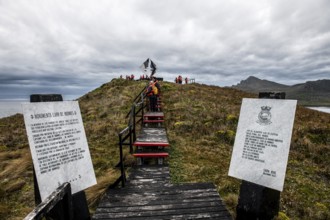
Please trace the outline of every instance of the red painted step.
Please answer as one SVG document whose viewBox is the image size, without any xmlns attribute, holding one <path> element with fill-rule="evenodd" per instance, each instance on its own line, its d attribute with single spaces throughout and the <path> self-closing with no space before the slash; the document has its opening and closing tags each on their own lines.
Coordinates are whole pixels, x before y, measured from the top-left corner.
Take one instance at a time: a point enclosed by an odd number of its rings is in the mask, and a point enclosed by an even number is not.
<svg viewBox="0 0 330 220">
<path fill-rule="evenodd" d="M 161 147 L 165 147 L 169 146 L 169 143 L 167 142 L 137 142 L 139 141 L 135 142 L 134 141 L 133 146 L 146 147 L 156 147 L 160 146 Z"/>
<path fill-rule="evenodd" d="M 161 123 L 165 121 L 161 119 L 156 119 L 154 120 L 143 120 L 144 123 Z"/>
<path fill-rule="evenodd" d="M 164 157 L 168 157 L 169 155 L 169 154 L 165 152 L 160 152 L 162 153 L 134 153 L 133 156 L 136 157 L 151 158 Z"/>
</svg>

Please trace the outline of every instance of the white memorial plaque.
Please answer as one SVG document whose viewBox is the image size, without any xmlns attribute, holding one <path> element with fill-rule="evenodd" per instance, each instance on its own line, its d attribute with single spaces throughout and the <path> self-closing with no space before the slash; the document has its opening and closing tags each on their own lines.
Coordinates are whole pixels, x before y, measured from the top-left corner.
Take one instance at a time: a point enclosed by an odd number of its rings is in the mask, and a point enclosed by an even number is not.
<svg viewBox="0 0 330 220">
<path fill-rule="evenodd" d="M 251 99 L 245 98 L 242 103 L 235 141 L 228 175 L 234 177 L 251 182 L 280 191 L 283 191 L 284 182 L 293 126 L 297 101 L 295 100 L 267 99 Z"/>
<path fill-rule="evenodd" d="M 24 119 L 34 166 L 42 201 L 54 191 L 59 186 L 65 182 L 71 183 L 72 194 L 78 192 L 96 184 L 96 180 L 88 146 L 79 106 L 77 101 L 65 101 L 63 102 L 48 102 L 26 103 L 22 105 L 23 109 Z"/>
</svg>

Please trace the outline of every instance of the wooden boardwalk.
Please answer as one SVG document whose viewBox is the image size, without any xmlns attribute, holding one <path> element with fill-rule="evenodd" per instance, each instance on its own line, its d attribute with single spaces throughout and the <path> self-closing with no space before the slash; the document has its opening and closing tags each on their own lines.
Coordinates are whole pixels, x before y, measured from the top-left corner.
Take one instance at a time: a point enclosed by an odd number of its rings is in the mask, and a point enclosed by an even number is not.
<svg viewBox="0 0 330 220">
<path fill-rule="evenodd" d="M 99 205 L 93 217 L 94 220 L 103 219 L 138 219 L 136 220 L 149 219 L 232 219 L 222 202 L 213 184 L 209 183 L 196 183 L 174 184 L 170 183 L 170 176 L 168 166 L 163 166 L 157 165 L 151 166 L 143 166 L 135 167 L 128 178 L 127 184 L 125 188 L 109 189 Z"/>
</svg>

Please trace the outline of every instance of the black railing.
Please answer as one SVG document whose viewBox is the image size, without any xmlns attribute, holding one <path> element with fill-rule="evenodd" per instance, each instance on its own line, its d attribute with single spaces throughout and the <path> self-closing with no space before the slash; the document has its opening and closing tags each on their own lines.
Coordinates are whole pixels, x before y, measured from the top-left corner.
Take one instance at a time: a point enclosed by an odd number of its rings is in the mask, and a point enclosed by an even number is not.
<svg viewBox="0 0 330 220">
<path fill-rule="evenodd" d="M 129 151 L 131 155 L 133 152 L 133 143 L 136 139 L 136 125 L 141 122 L 141 127 L 143 122 L 144 109 L 146 106 L 145 102 L 144 104 L 145 98 L 144 93 L 145 87 L 136 98 L 135 98 L 130 110 L 126 116 L 126 118 L 129 117 L 128 120 L 128 126 L 124 129 L 118 134 L 119 140 L 119 151 L 120 153 L 119 158 L 120 156 L 119 161 L 116 167 L 120 167 L 121 173 L 120 177 L 109 187 L 112 188 L 117 187 L 121 182 L 121 186 L 124 187 L 126 182 L 126 178 L 124 162 L 123 149 L 124 146 L 129 146 Z M 138 121 L 137 117 L 139 117 Z"/>
<path fill-rule="evenodd" d="M 40 203 L 40 204 L 23 219 L 25 220 L 38 220 L 49 216 L 53 219 L 64 220 L 72 220 L 73 218 L 72 196 L 70 183 L 64 183 L 55 190 L 51 195 L 47 197 L 45 201 Z M 55 206 L 57 207 L 56 209 L 56 213 L 52 213 L 52 211 Z M 61 207 L 62 211 L 59 211 L 58 207 Z"/>
<path fill-rule="evenodd" d="M 141 103 L 142 103 L 142 106 L 144 109 L 145 105 L 143 104 L 144 102 L 145 95 L 144 93 L 148 87 L 149 85 L 149 79 L 147 83 L 142 89 L 134 99 L 133 102 L 136 106 L 137 105 Z M 127 113 L 126 118 L 128 118 L 131 113 L 132 109 Z"/>
<path fill-rule="evenodd" d="M 134 103 L 138 103 L 139 101 L 140 99 L 141 101 L 141 94 L 143 94 L 148 85 L 148 83 L 140 92 L 139 94 L 138 92 L 138 94 L 133 101 Z"/>
<path fill-rule="evenodd" d="M 120 182 L 122 187 L 125 187 L 126 179 L 125 167 L 124 166 L 123 146 L 128 145 L 130 148 L 130 153 L 134 152 L 133 151 L 133 126 L 131 125 L 124 129 L 118 134 L 119 140 L 120 162 L 116 165 L 116 167 L 120 167 L 121 173 L 120 177 L 110 186 L 110 188 L 114 188 L 117 187 Z M 128 139 L 128 144 L 127 142 Z"/>
</svg>

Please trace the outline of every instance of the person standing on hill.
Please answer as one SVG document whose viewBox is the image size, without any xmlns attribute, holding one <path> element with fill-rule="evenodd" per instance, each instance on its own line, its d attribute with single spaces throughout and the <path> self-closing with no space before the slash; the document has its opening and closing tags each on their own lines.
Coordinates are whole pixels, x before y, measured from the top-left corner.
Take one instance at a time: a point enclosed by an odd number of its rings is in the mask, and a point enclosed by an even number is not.
<svg viewBox="0 0 330 220">
<path fill-rule="evenodd" d="M 151 81 L 149 83 L 148 89 L 147 87 L 145 94 L 146 92 L 146 95 L 149 99 L 149 110 L 152 112 L 156 111 L 157 97 L 155 93 L 155 91 L 153 87 L 155 87 L 154 83 L 155 82 Z"/>
<path fill-rule="evenodd" d="M 178 83 L 181 84 L 182 84 L 182 76 L 180 74 L 178 77 Z"/>
</svg>

